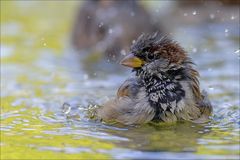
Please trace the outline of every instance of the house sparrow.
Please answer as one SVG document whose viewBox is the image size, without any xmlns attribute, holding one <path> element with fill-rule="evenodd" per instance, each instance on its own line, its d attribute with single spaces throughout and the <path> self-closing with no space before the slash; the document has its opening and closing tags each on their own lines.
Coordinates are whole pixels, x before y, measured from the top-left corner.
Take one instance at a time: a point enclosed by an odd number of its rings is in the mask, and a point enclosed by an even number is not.
<svg viewBox="0 0 240 160">
<path fill-rule="evenodd" d="M 90 72 L 96 72 L 96 69 L 104 70 L 109 72 L 113 67 L 106 64 L 106 63 L 119 61 L 125 53 L 126 50 L 129 50 L 129 44 L 140 34 L 144 32 L 153 32 L 157 30 L 162 30 L 158 23 L 159 22 L 154 22 L 151 16 L 139 2 L 135 0 L 126 0 L 122 1 L 110 0 L 88 0 L 83 3 L 80 8 L 77 14 L 73 28 L 72 34 L 71 43 L 73 47 L 81 57 L 83 64 L 84 69 Z M 116 66 L 116 63 L 112 63 Z M 112 72 L 116 72 L 116 68 L 115 70 Z"/>
<path fill-rule="evenodd" d="M 125 66 L 133 68 L 134 76 L 126 80 L 120 87 L 117 92 L 117 96 L 115 99 L 111 100 L 98 109 L 97 116 L 101 119 L 105 121 L 113 120 L 127 125 L 147 123 L 148 122 L 153 121 L 174 122 L 180 120 L 185 120 L 197 123 L 202 123 L 208 121 L 212 111 L 212 107 L 205 91 L 201 92 L 200 91 L 198 78 L 199 74 L 193 67 L 193 62 L 188 56 L 185 50 L 176 42 L 165 36 L 156 33 L 152 35 L 144 35 L 143 33 L 131 47 L 130 54 L 123 59 L 120 63 Z"/>
</svg>

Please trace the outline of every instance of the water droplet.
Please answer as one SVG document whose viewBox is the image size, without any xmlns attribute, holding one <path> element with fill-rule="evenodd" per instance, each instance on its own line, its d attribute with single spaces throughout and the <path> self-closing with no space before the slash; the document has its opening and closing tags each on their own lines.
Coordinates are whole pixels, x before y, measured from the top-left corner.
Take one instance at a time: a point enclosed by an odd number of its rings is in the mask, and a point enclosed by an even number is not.
<svg viewBox="0 0 240 160">
<path fill-rule="evenodd" d="M 103 25 L 103 22 L 101 22 L 98 26 L 100 29 Z"/>
<path fill-rule="evenodd" d="M 225 36 L 228 36 L 229 35 L 229 31 L 230 30 L 226 29 L 223 31 L 225 32 Z"/>
<path fill-rule="evenodd" d="M 62 106 L 62 111 L 65 115 L 66 114 L 70 113 L 71 109 L 71 105 L 67 103 L 64 103 Z"/>
<path fill-rule="evenodd" d="M 124 56 L 126 55 L 126 51 L 124 50 L 122 50 L 120 51 L 121 55 L 125 55 Z"/>
<path fill-rule="evenodd" d="M 84 74 L 83 77 L 84 80 L 87 80 L 89 78 L 88 74 Z"/>
<path fill-rule="evenodd" d="M 111 30 L 110 28 L 108 31 L 109 34 L 112 34 L 113 32 L 112 28 Z"/>
<path fill-rule="evenodd" d="M 226 29 L 223 31 L 225 32 L 225 36 L 228 36 L 229 35 L 229 31 L 230 30 Z"/>
<path fill-rule="evenodd" d="M 214 19 L 215 17 L 215 15 L 214 14 L 210 14 L 210 19 Z"/>
<path fill-rule="evenodd" d="M 43 43 L 43 46 L 47 46 L 47 44 L 45 43 Z"/>
<path fill-rule="evenodd" d="M 232 20 L 236 19 L 235 18 L 232 14 L 231 19 Z"/>
<path fill-rule="evenodd" d="M 214 90 L 214 87 L 213 86 L 209 86 L 208 89 L 212 91 Z"/>
<path fill-rule="evenodd" d="M 237 54 L 239 60 L 240 58 L 240 50 L 239 49 L 237 50 L 233 53 Z"/>
<path fill-rule="evenodd" d="M 185 18 L 187 15 L 188 17 L 188 13 L 184 13 Z"/>
<path fill-rule="evenodd" d="M 192 14 L 195 15 L 198 13 L 195 11 L 193 11 Z"/>
<path fill-rule="evenodd" d="M 240 53 L 240 49 L 239 49 L 234 52 L 235 53 L 237 54 Z"/>
<path fill-rule="evenodd" d="M 195 53 L 197 52 L 197 48 L 193 48 L 192 50 L 194 54 Z"/>
<path fill-rule="evenodd" d="M 133 44 L 137 41 L 135 40 L 133 40 L 132 43 Z"/>
</svg>

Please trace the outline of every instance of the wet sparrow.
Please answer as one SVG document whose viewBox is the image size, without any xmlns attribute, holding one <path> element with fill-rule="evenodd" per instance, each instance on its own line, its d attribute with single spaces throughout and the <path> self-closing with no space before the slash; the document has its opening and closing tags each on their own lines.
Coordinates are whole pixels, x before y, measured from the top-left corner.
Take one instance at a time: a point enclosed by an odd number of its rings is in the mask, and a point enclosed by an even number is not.
<svg viewBox="0 0 240 160">
<path fill-rule="evenodd" d="M 129 55 L 124 58 L 121 62 L 122 65 L 133 68 L 133 72 L 135 72 L 135 76 L 128 79 L 122 84 L 118 90 L 116 98 L 103 105 L 97 112 L 98 117 L 106 121 L 113 120 L 128 125 L 145 123 L 152 121 L 174 122 L 180 120 L 185 120 L 200 123 L 207 122 L 212 111 L 212 107 L 207 97 L 206 91 L 200 92 L 198 77 L 199 75 L 197 71 L 192 67 L 193 63 L 182 47 L 181 47 L 174 41 L 165 36 L 162 36 L 157 33 L 153 35 L 141 35 L 131 47 Z"/>
</svg>

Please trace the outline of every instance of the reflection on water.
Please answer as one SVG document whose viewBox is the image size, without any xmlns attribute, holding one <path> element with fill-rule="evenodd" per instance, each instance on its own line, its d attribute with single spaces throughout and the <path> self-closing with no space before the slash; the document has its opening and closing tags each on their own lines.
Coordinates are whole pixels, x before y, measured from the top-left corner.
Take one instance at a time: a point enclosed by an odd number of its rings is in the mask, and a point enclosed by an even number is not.
<svg viewBox="0 0 240 160">
<path fill-rule="evenodd" d="M 236 24 L 214 25 L 193 27 L 189 26 L 183 26 L 178 28 L 173 35 L 191 54 L 201 74 L 201 84 L 209 93 L 214 106 L 213 120 L 207 124 L 198 125 L 186 122 L 179 122 L 175 124 L 148 124 L 140 126 L 123 126 L 119 124 L 106 124 L 92 120 L 89 111 L 114 96 L 117 88 L 129 73 L 104 76 L 96 74 L 93 78 L 79 68 L 79 62 L 68 55 L 72 55 L 70 50 L 64 48 L 67 37 L 74 2 L 62 2 L 57 6 L 51 2 L 46 2 L 48 7 L 39 2 L 26 4 L 8 2 L 3 10 L 3 18 L 1 18 L 1 74 L 1 158 L 17 158 L 22 157 L 26 159 L 43 158 L 83 158 L 94 159 L 119 158 L 142 159 L 151 158 L 179 158 L 202 159 L 211 158 L 215 159 L 226 158 L 235 159 L 239 158 L 239 82 L 239 39 L 237 34 L 238 30 Z M 63 8 L 67 11 L 59 17 L 70 20 L 67 22 L 57 18 Z M 36 7 L 35 15 L 29 15 L 25 10 L 33 11 Z M 55 12 L 49 16 L 53 9 Z M 19 14 L 12 13 L 13 10 Z"/>
</svg>

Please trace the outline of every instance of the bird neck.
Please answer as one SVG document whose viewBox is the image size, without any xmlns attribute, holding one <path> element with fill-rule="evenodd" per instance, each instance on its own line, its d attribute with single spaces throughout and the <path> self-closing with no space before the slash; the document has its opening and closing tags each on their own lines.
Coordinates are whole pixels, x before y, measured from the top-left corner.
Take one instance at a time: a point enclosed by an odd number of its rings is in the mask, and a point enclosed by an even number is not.
<svg viewBox="0 0 240 160">
<path fill-rule="evenodd" d="M 164 92 L 171 91 L 172 87 L 180 86 L 178 87 L 181 88 L 180 81 L 184 79 L 183 77 L 184 73 L 184 69 L 172 70 L 166 71 L 168 72 L 163 72 L 159 71 L 154 73 L 146 70 L 142 70 L 140 69 L 136 71 L 136 76 L 139 77 L 139 78 L 146 89 L 147 93 L 150 95 L 153 93 L 159 93 L 163 96 L 164 96 Z M 168 99 L 168 97 L 166 97 L 165 101 L 169 100 Z"/>
<path fill-rule="evenodd" d="M 165 111 L 168 110 L 172 112 L 174 112 L 178 102 L 185 97 L 185 92 L 183 88 L 180 83 L 181 79 L 180 77 L 183 75 L 184 71 L 183 69 L 173 70 L 168 71 L 166 72 L 162 72 L 160 71 L 156 73 L 149 72 L 146 70 L 142 70 L 140 69 L 136 71 L 136 76 L 141 80 L 142 84 L 145 88 L 148 96 L 150 105 L 156 110 L 156 116 L 155 114 L 156 119 L 158 119 L 160 114 Z"/>
<path fill-rule="evenodd" d="M 172 70 L 164 71 L 151 72 L 153 71 L 151 70 L 149 70 L 140 68 L 133 71 L 137 72 L 136 73 L 135 75 L 145 84 L 148 86 L 153 86 L 157 83 L 173 82 L 177 82 L 182 80 L 185 79 L 185 69 L 181 68 Z"/>
</svg>

